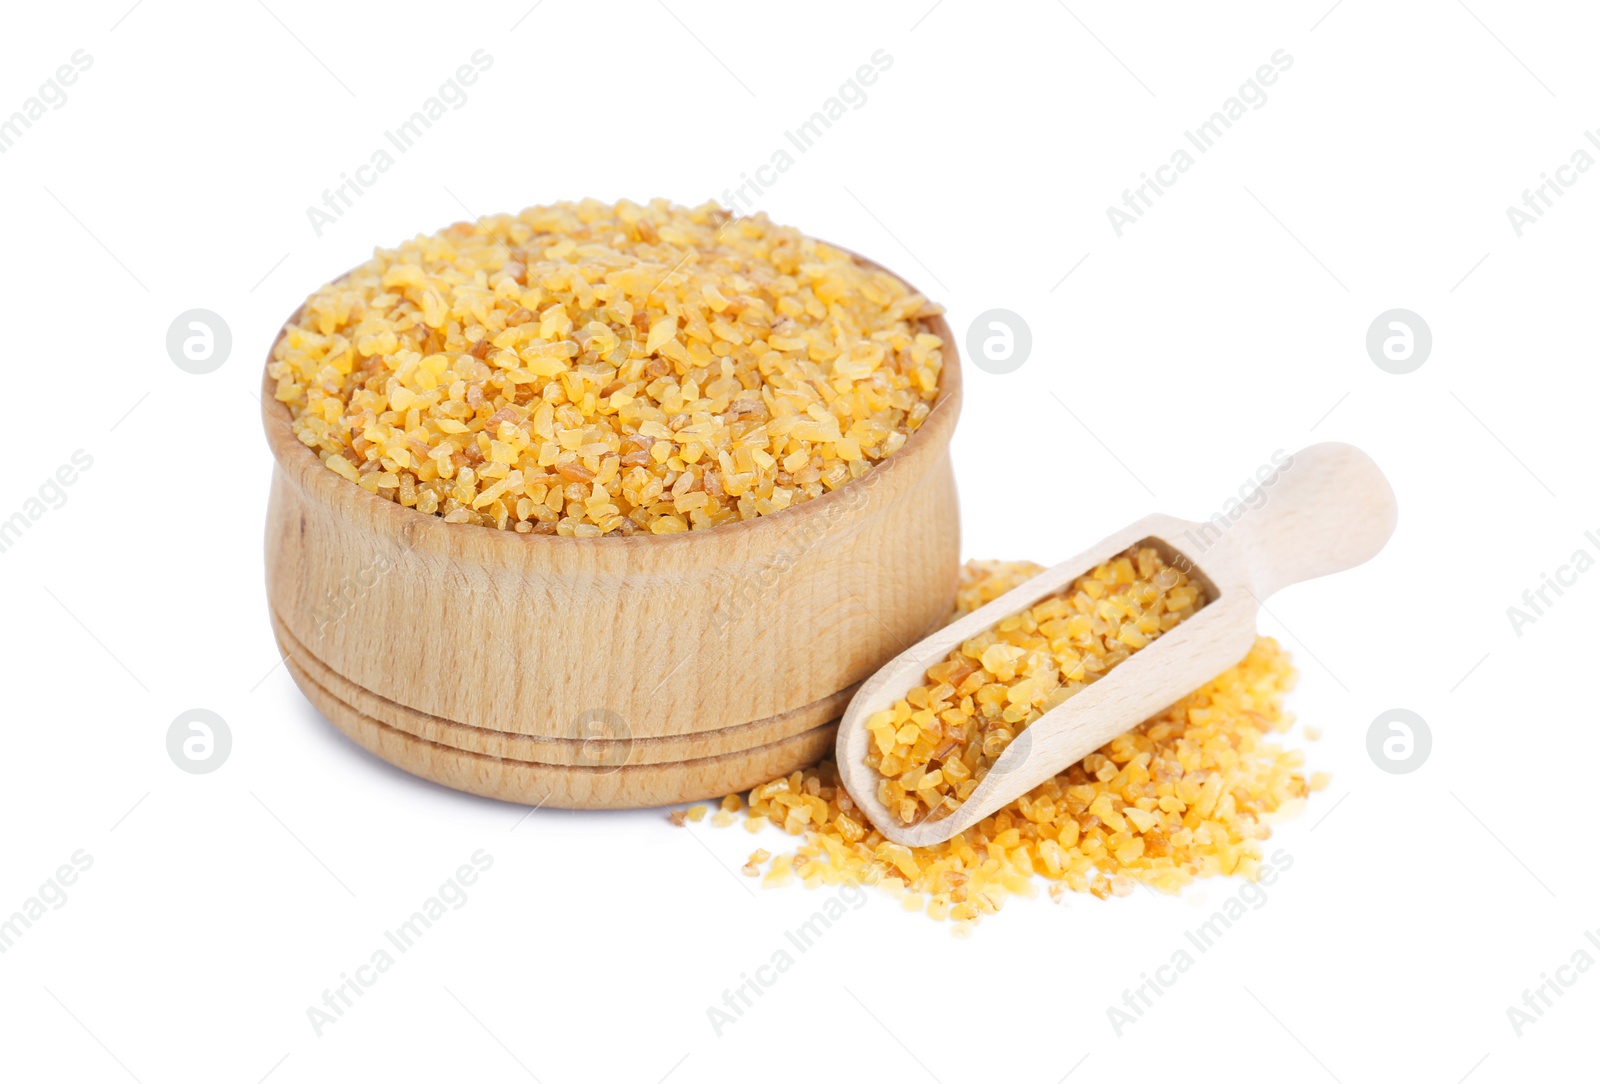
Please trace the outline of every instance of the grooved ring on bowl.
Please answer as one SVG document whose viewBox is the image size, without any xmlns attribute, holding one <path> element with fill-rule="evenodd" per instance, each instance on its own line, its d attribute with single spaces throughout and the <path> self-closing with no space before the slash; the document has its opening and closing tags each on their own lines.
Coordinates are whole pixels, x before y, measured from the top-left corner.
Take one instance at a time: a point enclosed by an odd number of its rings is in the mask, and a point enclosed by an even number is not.
<svg viewBox="0 0 1600 1084">
<path fill-rule="evenodd" d="M 854 685 L 802 708 L 778 716 L 716 731 L 669 737 L 577 738 L 550 738 L 490 730 L 435 717 L 398 704 L 357 685 L 332 670 L 292 636 L 274 613 L 271 618 L 281 654 L 299 683 L 301 676 L 367 718 L 434 744 L 503 759 L 550 765 L 591 766 L 595 764 L 664 764 L 756 749 L 838 720 L 859 685 Z"/>
<path fill-rule="evenodd" d="M 524 805 L 582 809 L 616 809 L 650 807 L 717 798 L 752 788 L 825 758 L 835 742 L 837 721 L 752 749 L 669 763 L 628 765 L 617 768 L 542 764 L 500 758 L 441 745 L 395 729 L 359 711 L 316 683 L 290 659 L 286 666 L 309 702 L 350 740 L 406 772 L 461 791 Z"/>
</svg>

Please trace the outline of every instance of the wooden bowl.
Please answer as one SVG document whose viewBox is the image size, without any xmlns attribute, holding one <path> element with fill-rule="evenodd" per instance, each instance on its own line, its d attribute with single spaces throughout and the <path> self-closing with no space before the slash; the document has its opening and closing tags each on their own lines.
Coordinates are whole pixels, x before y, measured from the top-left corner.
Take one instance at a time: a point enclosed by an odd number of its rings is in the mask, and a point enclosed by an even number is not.
<svg viewBox="0 0 1600 1084">
<path fill-rule="evenodd" d="M 273 626 L 293 678 L 313 703 L 350 738 L 401 768 L 456 788 L 511 800 L 568 807 L 641 806 L 719 796 L 814 762 L 826 754 L 839 715 L 857 683 L 945 619 L 952 607 L 959 562 L 958 512 L 948 447 L 961 404 L 961 375 L 956 341 L 943 317 L 926 322 L 946 343 L 939 393 L 928 417 L 900 450 L 842 488 L 770 515 L 699 532 L 576 539 L 450 523 L 369 493 L 331 471 L 293 434 L 289 408 L 275 399 L 276 381 L 263 375 L 263 422 L 275 462 L 266 529 L 266 579 Z"/>
</svg>

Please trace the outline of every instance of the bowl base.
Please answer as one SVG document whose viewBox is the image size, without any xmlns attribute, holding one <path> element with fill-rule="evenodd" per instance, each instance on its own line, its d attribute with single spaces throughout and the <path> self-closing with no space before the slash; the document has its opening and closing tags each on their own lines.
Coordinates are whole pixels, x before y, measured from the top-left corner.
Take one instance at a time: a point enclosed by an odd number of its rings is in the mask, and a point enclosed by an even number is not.
<svg viewBox="0 0 1600 1084">
<path fill-rule="evenodd" d="M 719 732 L 664 739 L 563 740 L 506 734 L 439 719 L 380 697 L 337 675 L 288 634 L 274 613 L 273 622 L 288 673 L 313 706 L 349 739 L 402 770 L 458 790 L 520 804 L 577 809 L 640 808 L 717 798 L 756 786 L 825 758 L 833 747 L 838 718 L 855 687 L 793 712 Z M 748 747 L 738 747 L 736 739 L 793 728 L 801 714 L 825 719 L 821 724 Z M 678 745 L 703 752 L 719 737 L 734 746 L 718 754 L 678 759 L 658 759 Z M 479 745 L 521 755 L 503 755 L 459 747 L 418 734 L 431 729 L 434 737 L 465 737 Z"/>
</svg>

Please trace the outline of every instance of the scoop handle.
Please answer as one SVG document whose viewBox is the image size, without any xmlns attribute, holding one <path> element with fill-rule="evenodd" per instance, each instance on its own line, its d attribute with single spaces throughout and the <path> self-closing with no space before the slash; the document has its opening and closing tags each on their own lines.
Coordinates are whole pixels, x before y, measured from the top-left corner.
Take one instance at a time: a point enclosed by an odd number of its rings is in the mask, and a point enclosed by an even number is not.
<svg viewBox="0 0 1600 1084">
<path fill-rule="evenodd" d="M 1239 519 L 1238 539 L 1253 591 L 1260 600 L 1289 585 L 1355 567 L 1375 556 L 1391 536 L 1397 523 L 1397 506 L 1392 488 L 1378 465 L 1359 448 L 1336 441 L 1305 447 L 1287 459 L 1271 482 L 1263 483 L 1258 491 L 1266 499 Z"/>
</svg>

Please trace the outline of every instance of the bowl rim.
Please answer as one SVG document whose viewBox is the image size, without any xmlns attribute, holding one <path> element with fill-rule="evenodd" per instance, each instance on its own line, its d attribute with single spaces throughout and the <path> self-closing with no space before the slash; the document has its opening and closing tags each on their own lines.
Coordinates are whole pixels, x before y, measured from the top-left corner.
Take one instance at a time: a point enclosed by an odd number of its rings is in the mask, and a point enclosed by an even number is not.
<svg viewBox="0 0 1600 1084">
<path fill-rule="evenodd" d="M 524 533 L 471 523 L 453 523 L 373 494 L 325 466 L 315 450 L 295 437 L 288 404 L 275 399 L 277 381 L 268 374 L 278 343 L 304 311 L 303 301 L 273 335 L 262 372 L 261 414 L 267 442 L 277 470 L 318 504 L 357 518 L 382 531 L 405 539 L 405 548 L 458 556 L 481 547 L 501 547 L 499 554 L 522 561 L 542 547 L 551 554 L 630 554 L 647 547 L 652 554 L 665 554 L 672 547 L 711 540 L 734 546 L 768 534 L 780 540 L 806 517 L 824 514 L 862 489 L 947 448 L 962 404 L 962 377 L 959 347 L 943 314 L 918 319 L 944 341 L 939 388 L 928 416 L 900 449 L 874 464 L 867 473 L 819 496 L 772 513 L 703 530 L 580 538 L 549 534 Z M 887 273 L 926 298 L 926 294 L 897 273 L 845 247 L 812 238 L 847 255 L 862 266 Z M 335 283 L 366 266 L 364 262 L 330 281 Z"/>
</svg>

